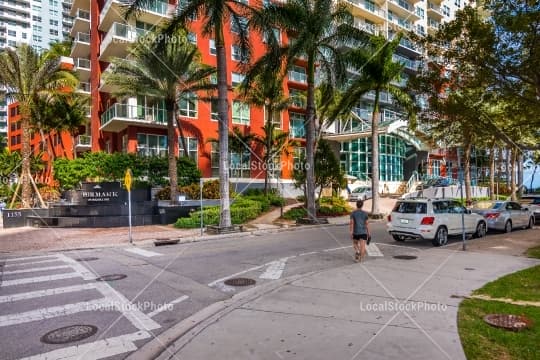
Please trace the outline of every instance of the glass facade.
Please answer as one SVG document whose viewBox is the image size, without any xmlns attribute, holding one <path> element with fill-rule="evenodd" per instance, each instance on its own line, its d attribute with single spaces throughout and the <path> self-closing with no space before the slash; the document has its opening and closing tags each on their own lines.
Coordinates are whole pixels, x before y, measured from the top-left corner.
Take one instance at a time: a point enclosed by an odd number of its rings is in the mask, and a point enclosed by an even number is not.
<svg viewBox="0 0 540 360">
<path fill-rule="evenodd" d="M 372 160 L 371 162 L 372 151 L 371 138 L 360 138 L 346 142 L 341 142 L 340 161 L 341 167 L 347 174 L 355 176 L 360 179 L 365 180 L 372 177 Z M 406 143 L 398 137 L 391 135 L 379 135 L 379 164 L 380 174 L 379 179 L 382 181 L 403 181 L 403 162 L 405 157 Z"/>
</svg>

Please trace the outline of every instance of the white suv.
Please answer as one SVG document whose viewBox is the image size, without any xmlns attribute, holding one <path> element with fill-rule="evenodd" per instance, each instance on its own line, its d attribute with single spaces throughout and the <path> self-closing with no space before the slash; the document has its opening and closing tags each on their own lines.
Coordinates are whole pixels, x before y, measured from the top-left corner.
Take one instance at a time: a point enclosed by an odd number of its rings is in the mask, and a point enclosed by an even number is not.
<svg viewBox="0 0 540 360">
<path fill-rule="evenodd" d="M 458 202 L 452 199 L 438 199 L 416 198 L 410 199 L 398 200 L 392 212 L 388 217 L 388 231 L 396 241 L 404 241 L 407 239 L 424 239 L 431 240 L 434 246 L 441 246 L 447 244 L 449 235 L 457 235 L 462 234 L 462 214 L 464 215 L 465 233 L 471 234 L 475 237 L 485 237 L 487 229 L 485 219 L 480 215 L 471 213 Z"/>
</svg>

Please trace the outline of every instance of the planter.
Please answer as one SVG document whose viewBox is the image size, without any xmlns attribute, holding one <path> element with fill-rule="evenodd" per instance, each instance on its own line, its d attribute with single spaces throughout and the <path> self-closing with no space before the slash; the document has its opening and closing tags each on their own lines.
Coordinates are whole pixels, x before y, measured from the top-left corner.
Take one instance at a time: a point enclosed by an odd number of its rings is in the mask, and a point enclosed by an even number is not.
<svg viewBox="0 0 540 360">
<path fill-rule="evenodd" d="M 299 225 L 312 225 L 329 224 L 329 222 L 327 218 L 321 217 L 317 217 L 319 218 L 300 218 L 296 220 L 296 224 Z"/>
</svg>

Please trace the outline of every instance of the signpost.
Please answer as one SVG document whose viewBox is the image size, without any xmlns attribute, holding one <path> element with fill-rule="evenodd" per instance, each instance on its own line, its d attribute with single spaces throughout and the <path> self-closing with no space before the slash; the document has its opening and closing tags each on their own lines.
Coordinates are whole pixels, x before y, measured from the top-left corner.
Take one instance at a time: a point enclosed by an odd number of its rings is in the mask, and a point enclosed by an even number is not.
<svg viewBox="0 0 540 360">
<path fill-rule="evenodd" d="M 126 171 L 124 179 L 124 183 L 127 191 L 128 191 L 128 210 L 129 232 L 129 241 L 131 245 L 133 243 L 132 236 L 132 229 L 131 208 L 131 195 L 132 175 L 131 170 L 128 168 Z"/>
</svg>

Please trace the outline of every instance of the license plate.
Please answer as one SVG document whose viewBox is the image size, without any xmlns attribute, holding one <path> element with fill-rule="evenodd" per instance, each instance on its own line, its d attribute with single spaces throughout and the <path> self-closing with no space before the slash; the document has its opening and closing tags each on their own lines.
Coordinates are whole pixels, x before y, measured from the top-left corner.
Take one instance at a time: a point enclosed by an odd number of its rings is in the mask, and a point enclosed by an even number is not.
<svg viewBox="0 0 540 360">
<path fill-rule="evenodd" d="M 408 224 L 409 222 L 409 220 L 407 219 L 400 219 L 400 222 L 403 224 Z"/>
</svg>

